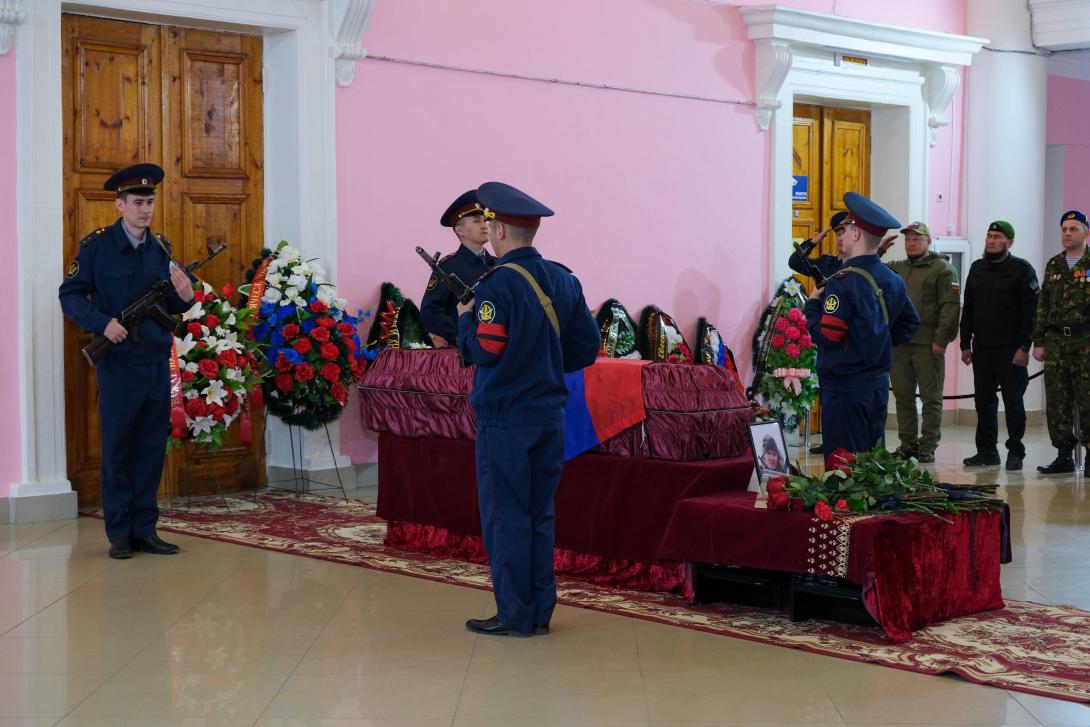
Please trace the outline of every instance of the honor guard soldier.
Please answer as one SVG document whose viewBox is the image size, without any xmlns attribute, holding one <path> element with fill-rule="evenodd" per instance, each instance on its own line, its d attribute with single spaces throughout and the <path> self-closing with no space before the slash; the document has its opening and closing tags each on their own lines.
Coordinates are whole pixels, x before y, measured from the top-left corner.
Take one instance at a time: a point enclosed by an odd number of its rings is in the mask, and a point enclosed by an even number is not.
<svg viewBox="0 0 1090 727">
<path fill-rule="evenodd" d="M 455 275 L 468 286 L 472 286 L 495 262 L 484 246 L 488 241 L 488 230 L 483 209 L 478 200 L 476 190 L 470 190 L 459 196 L 446 210 L 441 217 L 440 224 L 445 227 L 452 228 L 460 243 L 458 250 L 440 260 L 438 264 L 446 273 Z M 435 348 L 449 348 L 457 337 L 457 301 L 453 292 L 448 286 L 439 284 L 435 275 L 429 278 L 420 306 L 421 319 Z"/>
<path fill-rule="evenodd" d="M 799 250 L 792 253 L 788 261 L 789 268 L 795 272 L 807 276 L 811 276 L 811 269 L 804 261 L 831 231 L 836 237 L 837 255 L 823 254 L 809 260 L 810 264 L 825 278 L 830 277 L 843 265 L 841 244 L 836 230 L 840 227 L 841 222 L 847 217 L 848 212 L 840 211 L 831 217 L 828 229 L 820 231 L 817 235 L 799 244 Z"/>
<path fill-rule="evenodd" d="M 170 390 L 169 359 L 174 331 L 149 316 L 130 332 L 117 321 L 123 310 L 163 279 L 170 278 L 176 293 L 163 304 L 169 314 L 180 314 L 190 307 L 195 294 L 187 273 L 172 262 L 169 242 L 150 228 L 155 205 L 156 186 L 163 180 L 163 170 L 155 164 L 139 164 L 119 171 L 106 182 L 103 189 L 117 193 L 116 206 L 121 216 L 113 225 L 95 231 L 83 239 L 58 293 L 63 313 L 86 331 L 103 335 L 114 344 L 96 366 L 102 446 L 101 486 L 106 534 L 110 542 L 109 557 L 117 559 L 131 558 L 133 550 L 156 554 L 175 554 L 179 548 L 160 539 L 155 530 L 159 512 L 155 496 L 161 479 L 170 424 Z"/>
<path fill-rule="evenodd" d="M 844 265 L 829 281 L 825 288 L 815 288 L 805 306 L 807 327 L 819 351 L 817 361 L 822 400 L 821 415 L 825 456 L 840 448 L 854 452 L 870 450 L 877 442 L 884 443 L 884 429 L 893 346 L 908 342 L 919 328 L 919 318 L 908 296 L 903 280 L 879 260 L 877 252 L 882 236 L 888 229 L 900 227 L 898 221 L 882 208 L 861 195 L 850 192 L 843 197 L 848 214 L 837 230 L 846 258 Z"/>
<path fill-rule="evenodd" d="M 1046 415 L 1050 439 L 1058 454 L 1052 463 L 1036 468 L 1044 474 L 1074 472 L 1073 448 L 1077 444 L 1073 409 L 1077 408 L 1083 445 L 1090 443 L 1090 374 L 1086 365 L 1090 355 L 1090 258 L 1087 245 L 1088 225 L 1086 214 L 1073 209 L 1061 215 L 1061 238 L 1063 251 L 1046 262 L 1032 338 L 1037 344 L 1032 355 L 1044 364 Z"/>
<path fill-rule="evenodd" d="M 498 257 L 496 266 L 479 281 L 474 302 L 459 306 L 457 345 L 465 358 L 476 366 L 470 402 L 476 417 L 476 474 L 483 539 L 490 563 L 497 614 L 489 619 L 469 619 L 466 628 L 481 634 L 524 636 L 546 633 L 557 598 L 553 565 L 555 505 L 553 500 L 562 474 L 565 448 L 564 413 L 568 392 L 563 374 L 584 368 L 595 362 L 601 339 L 578 280 L 568 269 L 544 259 L 532 244 L 542 217 L 552 216 L 554 211 L 512 186 L 490 181 L 476 191 L 488 222 L 488 236 Z"/>
</svg>

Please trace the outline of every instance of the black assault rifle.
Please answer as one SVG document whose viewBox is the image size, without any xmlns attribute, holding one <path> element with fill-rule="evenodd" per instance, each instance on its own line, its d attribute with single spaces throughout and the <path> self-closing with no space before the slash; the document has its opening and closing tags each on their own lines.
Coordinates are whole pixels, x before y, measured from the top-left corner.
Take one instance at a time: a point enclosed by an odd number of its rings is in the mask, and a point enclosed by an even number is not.
<svg viewBox="0 0 1090 727">
<path fill-rule="evenodd" d="M 796 252 L 802 263 L 808 270 L 807 275 L 815 280 L 815 287 L 820 288 L 824 288 L 828 280 L 820 271 L 809 256 L 808 254 L 804 254 L 799 243 L 794 241 L 792 243 Z"/>
<path fill-rule="evenodd" d="M 437 251 L 433 258 L 421 247 L 417 246 L 415 249 L 417 253 L 431 268 L 436 279 L 442 282 L 450 288 L 460 303 L 466 304 L 473 298 L 476 285 L 468 286 L 455 274 L 451 274 L 444 271 L 438 265 L 440 255 Z"/>
<path fill-rule="evenodd" d="M 173 283 L 169 277 L 159 281 L 147 292 L 124 309 L 117 320 L 128 332 L 134 342 L 139 342 L 138 325 L 146 318 L 150 318 L 173 332 L 177 327 L 177 321 L 161 307 L 161 303 L 175 291 Z M 82 349 L 82 355 L 93 368 L 113 344 L 104 334 L 94 334 L 91 342 Z M 181 269 L 188 274 L 205 265 L 226 248 L 226 244 L 221 244 L 217 248 L 209 250 L 209 254 L 204 258 L 193 262 Z"/>
</svg>

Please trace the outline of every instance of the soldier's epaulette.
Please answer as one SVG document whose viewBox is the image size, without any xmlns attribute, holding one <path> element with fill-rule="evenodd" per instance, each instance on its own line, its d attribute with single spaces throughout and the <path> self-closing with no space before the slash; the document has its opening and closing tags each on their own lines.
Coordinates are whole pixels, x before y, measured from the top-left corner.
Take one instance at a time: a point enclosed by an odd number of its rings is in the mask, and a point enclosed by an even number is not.
<svg viewBox="0 0 1090 727">
<path fill-rule="evenodd" d="M 570 274 L 574 274 L 572 270 L 563 264 L 553 260 L 549 260 L 549 262 L 561 268 Z"/>
<path fill-rule="evenodd" d="M 496 266 L 486 270 L 486 271 L 481 274 L 477 280 L 477 284 L 489 277 L 502 268 L 502 266 Z"/>
<path fill-rule="evenodd" d="M 103 227 L 92 232 L 85 236 L 79 243 L 79 248 L 90 243 L 97 239 L 107 231 L 108 227 Z"/>
<path fill-rule="evenodd" d="M 158 242 L 166 248 L 168 252 L 172 249 L 171 243 L 162 235 L 158 233 L 153 232 L 154 237 L 156 238 Z"/>
</svg>

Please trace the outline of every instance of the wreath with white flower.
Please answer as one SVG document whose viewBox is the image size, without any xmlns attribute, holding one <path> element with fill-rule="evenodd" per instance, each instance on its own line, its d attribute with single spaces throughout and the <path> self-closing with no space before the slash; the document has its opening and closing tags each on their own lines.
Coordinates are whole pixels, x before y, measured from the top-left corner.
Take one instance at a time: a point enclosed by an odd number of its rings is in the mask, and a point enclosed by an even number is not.
<svg viewBox="0 0 1090 727">
<path fill-rule="evenodd" d="M 770 304 L 763 312 L 753 339 L 754 365 L 754 380 L 749 392 L 750 396 L 762 395 L 773 417 L 781 422 L 786 430 L 794 431 L 814 405 L 819 391 L 816 369 L 816 349 L 807 329 L 803 308 L 805 300 L 800 283 L 792 277 L 785 280 L 778 288 Z"/>
<path fill-rule="evenodd" d="M 246 335 L 255 322 L 253 309 L 236 308 L 229 302 L 236 290 L 229 285 L 222 286 L 218 296 L 210 284 L 202 282 L 196 286 L 194 304 L 182 315 L 183 337 L 175 336 L 171 365 L 172 405 L 172 434 L 167 443 L 168 449 L 190 441 L 209 446 L 215 451 L 223 445 L 227 429 L 237 420 L 243 420 L 241 438 L 247 443 L 251 433 L 249 425 L 249 408 L 254 405 L 260 406 L 261 396 L 260 389 L 261 377 L 256 343 Z"/>
<path fill-rule="evenodd" d="M 342 413 L 348 397 L 348 388 L 363 372 L 365 361 L 361 358 L 358 326 L 360 318 L 346 313 L 347 301 L 337 295 L 336 286 L 325 281 L 325 272 L 316 260 L 304 260 L 299 250 L 284 240 L 274 250 L 265 249 L 247 274 L 249 283 L 241 287 L 251 305 L 256 305 L 258 322 L 252 331 L 253 339 L 263 347 L 268 364 L 264 372 L 266 404 L 269 412 L 289 424 L 315 429 L 337 419 Z"/>
</svg>

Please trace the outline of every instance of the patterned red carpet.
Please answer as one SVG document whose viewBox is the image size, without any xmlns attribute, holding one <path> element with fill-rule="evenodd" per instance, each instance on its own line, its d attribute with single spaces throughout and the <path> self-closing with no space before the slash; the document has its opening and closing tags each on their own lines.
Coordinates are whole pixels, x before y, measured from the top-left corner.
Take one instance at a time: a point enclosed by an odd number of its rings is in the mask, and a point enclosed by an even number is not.
<svg viewBox="0 0 1090 727">
<path fill-rule="evenodd" d="M 954 673 L 974 682 L 1073 701 L 1090 702 L 1090 613 L 1067 606 L 1048 606 L 1024 601 L 1008 601 L 1005 609 L 962 618 L 929 627 L 904 644 L 891 645 L 879 629 L 815 621 L 792 623 L 784 614 L 748 607 L 724 605 L 693 607 L 676 595 L 619 590 L 563 579 L 558 583 L 561 603 L 817 653 L 931 674 Z M 384 546 L 385 522 L 375 516 L 374 504 L 273 491 L 257 496 L 195 499 L 191 509 L 165 510 L 159 527 L 165 530 L 476 588 L 489 589 L 490 581 L 487 566 L 396 550 Z"/>
</svg>

